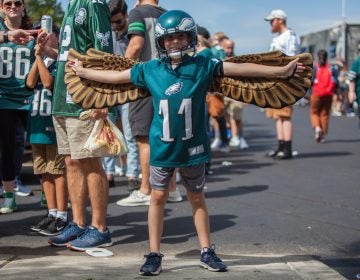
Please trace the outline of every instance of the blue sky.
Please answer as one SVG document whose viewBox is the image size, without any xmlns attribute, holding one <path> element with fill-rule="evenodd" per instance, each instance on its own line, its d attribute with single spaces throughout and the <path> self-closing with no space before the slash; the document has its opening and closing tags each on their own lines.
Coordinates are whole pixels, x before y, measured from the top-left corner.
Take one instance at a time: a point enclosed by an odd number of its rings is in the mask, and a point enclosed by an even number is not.
<svg viewBox="0 0 360 280">
<path fill-rule="evenodd" d="M 235 50 L 237 54 L 253 53 L 267 51 L 271 40 L 274 35 L 270 33 L 270 24 L 263 19 L 268 15 L 272 9 L 282 9 L 288 14 L 288 27 L 292 28 L 299 36 L 329 28 L 341 23 L 343 15 L 342 10 L 342 3 L 345 2 L 345 18 L 348 23 L 356 23 L 360 24 L 360 0 L 299 0 L 295 1 L 291 0 L 213 0 L 160 0 L 158 4 L 167 9 L 181 9 L 191 14 L 197 23 L 207 28 L 211 34 L 218 31 L 223 31 L 236 42 L 236 46 Z M 126 0 L 130 10 L 134 6 L 135 0 Z M 61 0 L 64 10 L 69 0 Z"/>
</svg>

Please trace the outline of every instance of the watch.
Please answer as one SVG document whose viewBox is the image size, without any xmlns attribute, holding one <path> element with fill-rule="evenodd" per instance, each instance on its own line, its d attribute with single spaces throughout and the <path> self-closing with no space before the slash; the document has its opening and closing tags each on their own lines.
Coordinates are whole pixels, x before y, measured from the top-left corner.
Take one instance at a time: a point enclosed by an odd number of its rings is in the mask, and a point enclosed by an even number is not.
<svg viewBox="0 0 360 280">
<path fill-rule="evenodd" d="M 8 30 L 5 30 L 3 33 L 3 41 L 4 43 L 8 43 L 9 41 L 8 34 Z"/>
</svg>

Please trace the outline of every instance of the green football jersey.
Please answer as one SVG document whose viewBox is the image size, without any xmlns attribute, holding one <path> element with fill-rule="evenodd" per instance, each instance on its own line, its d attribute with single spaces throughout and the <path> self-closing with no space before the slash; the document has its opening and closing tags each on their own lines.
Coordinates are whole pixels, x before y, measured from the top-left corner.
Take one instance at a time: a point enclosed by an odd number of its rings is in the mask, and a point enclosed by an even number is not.
<svg viewBox="0 0 360 280">
<path fill-rule="evenodd" d="M 53 114 L 57 115 L 72 116 L 77 117 L 83 109 L 80 105 L 74 103 L 71 97 L 68 93 L 64 81 L 64 71 L 69 49 L 72 48 L 81 53 L 85 53 L 90 48 L 94 48 L 106 52 L 113 53 L 111 25 L 109 8 L 104 0 L 71 0 L 66 11 L 62 24 L 61 31 L 57 70 L 57 75 L 55 83 L 53 102 Z"/>
<path fill-rule="evenodd" d="M 205 99 L 210 84 L 214 76 L 221 75 L 222 71 L 222 62 L 214 58 L 204 55 L 200 55 L 185 59 L 177 68 L 172 69 L 169 63 L 165 59 L 161 60 L 156 59 L 143 64 L 137 64 L 131 70 L 131 81 L 137 86 L 148 89 L 153 98 L 154 114 L 150 129 L 149 139 L 150 143 L 150 163 L 152 166 L 167 167 L 181 167 L 194 165 L 209 161 L 209 141 L 206 128 Z"/>
<path fill-rule="evenodd" d="M 35 43 L 34 39 L 26 45 L 17 45 L 11 42 L 0 44 L 0 109 L 5 109 L 30 110 L 30 98 L 33 92 L 26 89 L 25 84 L 25 78 L 30 70 L 35 58 L 33 50 Z M 6 26 L 0 21 L 0 31 L 7 30 Z"/>
<path fill-rule="evenodd" d="M 37 86 L 34 90 L 34 94 L 31 99 L 31 107 L 28 125 L 27 134 L 27 138 L 29 143 L 34 144 L 56 144 L 56 138 L 55 131 L 53 123 L 51 111 L 52 107 L 52 100 L 53 96 L 52 89 L 45 89 L 40 81 Z M 54 61 L 45 60 L 45 66 L 49 62 L 48 70 L 54 78 L 56 75 L 56 62 Z"/>
</svg>

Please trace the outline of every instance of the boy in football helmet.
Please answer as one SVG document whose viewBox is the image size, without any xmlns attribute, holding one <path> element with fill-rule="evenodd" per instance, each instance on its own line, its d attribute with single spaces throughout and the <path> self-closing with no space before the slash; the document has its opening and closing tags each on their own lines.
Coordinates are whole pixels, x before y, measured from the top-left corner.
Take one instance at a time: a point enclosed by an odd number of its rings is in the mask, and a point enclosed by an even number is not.
<svg viewBox="0 0 360 280">
<path fill-rule="evenodd" d="M 282 67 L 267 66 L 249 63 L 238 64 L 217 60 L 208 55 L 196 54 L 197 36 L 196 25 L 192 17 L 184 11 L 173 10 L 165 13 L 158 18 L 155 33 L 156 46 L 159 53 L 159 58 L 141 64 L 137 64 L 130 69 L 123 71 L 106 71 L 83 68 L 79 61 L 70 61 L 73 71 L 80 77 L 105 83 L 117 84 L 130 82 L 139 87 L 148 89 L 153 98 L 154 114 L 150 131 L 150 183 L 152 188 L 150 205 L 148 213 L 150 252 L 146 257 L 146 261 L 140 268 L 140 274 L 149 276 L 159 274 L 161 270 L 161 262 L 163 256 L 160 252 L 160 242 L 163 230 L 164 216 L 164 208 L 167 201 L 169 182 L 174 172 L 175 168 L 179 168 L 187 193 L 187 197 L 192 207 L 193 218 L 200 243 L 201 253 L 200 261 L 201 266 L 212 271 L 226 271 L 227 267 L 215 253 L 215 246 L 211 243 L 210 236 L 209 216 L 203 192 L 205 184 L 205 164 L 209 159 L 209 147 L 206 129 L 205 104 L 206 95 L 210 84 L 215 77 L 224 75 L 231 76 L 262 77 L 289 77 L 295 72 L 300 72 L 304 70 L 304 66 L 295 60 Z"/>
</svg>

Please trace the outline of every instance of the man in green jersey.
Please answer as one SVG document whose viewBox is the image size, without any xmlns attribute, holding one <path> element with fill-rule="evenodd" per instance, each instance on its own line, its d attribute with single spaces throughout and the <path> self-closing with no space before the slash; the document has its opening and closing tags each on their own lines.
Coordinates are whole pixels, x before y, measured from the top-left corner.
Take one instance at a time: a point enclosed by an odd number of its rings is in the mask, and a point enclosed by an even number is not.
<svg viewBox="0 0 360 280">
<path fill-rule="evenodd" d="M 91 132 L 96 118 L 106 118 L 108 109 L 95 110 L 91 119 L 84 121 L 79 121 L 79 115 L 83 111 L 82 107 L 74 103 L 67 91 L 64 81 L 64 71 L 69 49 L 72 48 L 83 54 L 90 48 L 92 48 L 111 53 L 113 52 L 110 14 L 108 6 L 104 0 L 70 0 L 62 24 L 59 50 L 58 55 L 58 65 L 53 98 L 53 117 L 57 140 L 59 154 L 65 155 L 68 188 L 73 214 L 73 221 L 58 235 L 49 239 L 49 244 L 56 246 L 66 246 L 73 250 L 83 251 L 91 247 L 103 247 L 112 245 L 110 233 L 106 225 L 106 218 L 108 199 L 108 183 L 106 175 L 102 167 L 101 159 L 82 148 Z M 89 196 L 92 209 L 92 220 L 88 227 L 86 220 L 86 204 Z"/>
</svg>

